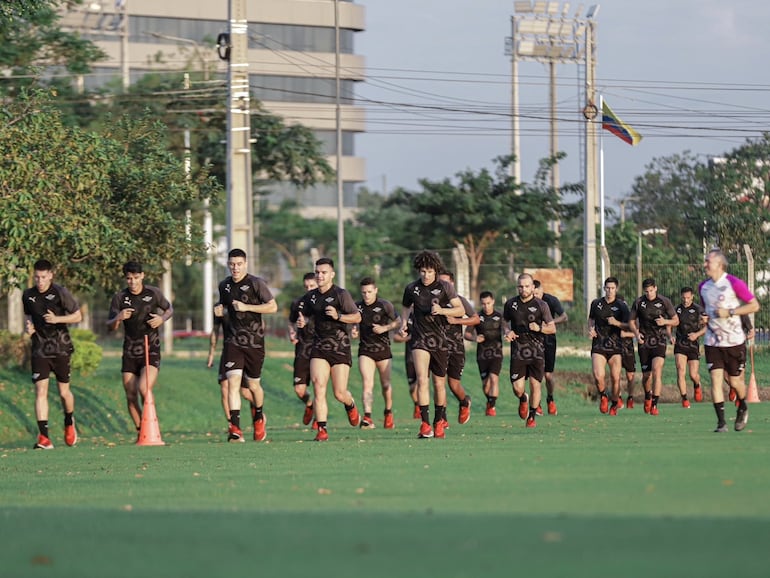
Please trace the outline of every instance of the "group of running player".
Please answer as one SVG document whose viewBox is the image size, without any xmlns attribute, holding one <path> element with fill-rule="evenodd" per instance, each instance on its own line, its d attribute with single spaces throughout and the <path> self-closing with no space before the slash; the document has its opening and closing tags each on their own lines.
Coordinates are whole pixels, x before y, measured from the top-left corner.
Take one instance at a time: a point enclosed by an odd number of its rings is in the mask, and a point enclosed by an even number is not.
<svg viewBox="0 0 770 578">
<path fill-rule="evenodd" d="M 314 427 L 316 441 L 328 441 L 326 390 L 330 379 L 335 399 L 344 405 L 351 427 L 373 428 L 374 378 L 378 374 L 384 403 L 383 428 L 394 428 L 391 376 L 391 332 L 396 342 L 404 342 L 409 386 L 414 406 L 414 418 L 420 420 L 418 438 L 445 437 L 448 427 L 446 385 L 459 403 L 458 423 L 470 421 L 471 399 L 462 386 L 466 340 L 476 341 L 476 357 L 486 402 L 485 416 L 495 417 L 504 341 L 510 343 L 510 382 L 519 402 L 518 413 L 528 428 L 536 427 L 536 417 L 541 414 L 541 383 L 546 380 L 546 412 L 556 416 L 554 369 L 556 354 L 556 326 L 568 319 L 557 297 L 544 292 L 541 284 L 526 273 L 517 276 L 517 296 L 508 299 L 498 312 L 492 292 L 481 292 L 479 313 L 455 289 L 453 277 L 436 252 L 422 251 L 412 263 L 420 276 L 405 287 L 400 315 L 391 302 L 379 297 L 376 282 L 370 276 L 360 281 L 361 298 L 357 303 L 348 291 L 334 284 L 334 262 L 328 258 L 317 259 L 314 272 L 304 275 L 305 294 L 290 305 L 289 335 L 295 345 L 294 392 L 304 405 L 303 424 Z M 703 399 L 698 371 L 699 339 L 703 335 L 718 432 L 726 432 L 723 385 L 726 377 L 737 406 L 735 430 L 744 430 L 748 417 L 744 377 L 748 315 L 759 310 L 759 303 L 743 281 L 727 273 L 726 257 L 717 250 L 708 253 L 704 267 L 707 277 L 699 286 L 701 305 L 694 303 L 692 287 L 681 289 L 682 302 L 676 309 L 668 298 L 658 295 L 654 279 L 644 280 L 643 291 L 630 308 L 618 295 L 618 280 L 611 276 L 604 281 L 604 296 L 592 302 L 588 317 L 593 372 L 601 412 L 616 416 L 623 403 L 620 393 L 621 369 L 626 369 L 628 384 L 627 408 L 633 407 L 634 339 L 638 345 L 646 414 L 657 415 L 667 342 L 673 339 L 682 407 L 689 408 L 685 372 L 689 369 L 696 402 Z M 228 253 L 229 276 L 220 283 L 208 362 L 212 366 L 220 327 L 225 337 L 218 373 L 230 442 L 245 441 L 240 424 L 241 396 L 249 402 L 255 442 L 267 439 L 261 376 L 265 357 L 265 327 L 261 315 L 277 312 L 276 301 L 264 280 L 247 272 L 247 255 L 235 248 Z M 37 390 L 35 406 L 39 432 L 34 448 L 53 449 L 48 430 L 48 384 L 50 372 L 56 375 L 64 416 L 65 444 L 75 445 L 74 398 L 69 386 L 72 343 L 66 326 L 81 321 L 79 305 L 66 289 L 53 283 L 53 265 L 43 259 L 34 264 L 34 285 L 22 295 L 32 347 L 32 378 Z M 130 261 L 123 266 L 127 287 L 113 296 L 107 323 L 111 330 L 124 325 L 122 373 L 128 409 L 138 433 L 141 425 L 142 400 L 155 383 L 160 365 L 159 327 L 173 315 L 173 307 L 157 288 L 145 284 L 141 264 Z M 351 338 L 359 340 L 358 358 L 362 381 L 362 417 L 347 384 L 353 360 Z M 430 420 L 431 382 L 435 413 Z M 610 367 L 609 386 L 604 372 Z"/>
</svg>

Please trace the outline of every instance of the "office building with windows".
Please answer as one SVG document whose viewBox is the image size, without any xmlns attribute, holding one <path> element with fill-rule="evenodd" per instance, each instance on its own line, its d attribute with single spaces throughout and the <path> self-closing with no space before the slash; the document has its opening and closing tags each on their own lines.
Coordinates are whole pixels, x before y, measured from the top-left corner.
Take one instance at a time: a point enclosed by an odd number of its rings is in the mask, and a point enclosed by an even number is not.
<svg viewBox="0 0 770 578">
<path fill-rule="evenodd" d="M 355 35 L 364 30 L 364 7 L 348 0 L 247 0 L 249 46 L 249 72 L 252 95 L 268 112 L 281 116 L 287 124 L 299 123 L 313 130 L 332 166 L 336 167 L 336 118 L 337 72 L 339 68 L 341 113 L 341 173 L 343 184 L 343 204 L 346 214 L 357 207 L 356 186 L 365 179 L 365 161 L 355 155 L 355 135 L 365 130 L 364 111 L 354 101 L 355 84 L 365 79 L 364 58 L 354 52 Z M 125 87 L 150 72 L 203 69 L 211 80 L 226 78 L 227 63 L 220 59 L 216 47 L 217 36 L 228 31 L 228 2 L 204 0 L 88 0 L 64 14 L 63 25 L 79 31 L 105 51 L 109 57 L 80 81 L 87 89 L 119 80 Z M 337 184 L 321 185 L 301 191 L 287 183 L 271 185 L 270 202 L 276 204 L 287 198 L 296 198 L 306 216 L 336 217 L 338 198 Z M 339 30 L 339 67 L 335 67 L 337 22 Z"/>
</svg>

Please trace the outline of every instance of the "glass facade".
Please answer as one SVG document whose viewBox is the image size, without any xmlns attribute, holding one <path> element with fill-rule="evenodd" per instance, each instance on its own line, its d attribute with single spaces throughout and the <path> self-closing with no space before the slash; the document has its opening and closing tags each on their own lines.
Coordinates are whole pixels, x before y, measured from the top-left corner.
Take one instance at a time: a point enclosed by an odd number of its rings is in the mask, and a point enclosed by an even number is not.
<svg viewBox="0 0 770 578">
<path fill-rule="evenodd" d="M 254 96 L 258 99 L 264 101 L 278 101 L 334 104 L 336 100 L 336 84 L 334 78 L 301 77 L 266 75 L 258 75 L 250 74 L 250 87 Z M 355 81 L 342 79 L 340 85 L 342 104 L 353 102 Z"/>
</svg>

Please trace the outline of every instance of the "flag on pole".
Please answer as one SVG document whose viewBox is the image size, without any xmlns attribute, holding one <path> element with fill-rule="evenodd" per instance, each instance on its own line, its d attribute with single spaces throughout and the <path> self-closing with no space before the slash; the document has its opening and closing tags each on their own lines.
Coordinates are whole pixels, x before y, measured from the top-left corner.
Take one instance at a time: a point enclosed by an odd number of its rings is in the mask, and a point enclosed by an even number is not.
<svg viewBox="0 0 770 578">
<path fill-rule="evenodd" d="M 629 125 L 623 122 L 611 109 L 604 100 L 602 103 L 602 128 L 609 131 L 622 140 L 631 145 L 635 146 L 642 140 L 642 136 Z"/>
</svg>

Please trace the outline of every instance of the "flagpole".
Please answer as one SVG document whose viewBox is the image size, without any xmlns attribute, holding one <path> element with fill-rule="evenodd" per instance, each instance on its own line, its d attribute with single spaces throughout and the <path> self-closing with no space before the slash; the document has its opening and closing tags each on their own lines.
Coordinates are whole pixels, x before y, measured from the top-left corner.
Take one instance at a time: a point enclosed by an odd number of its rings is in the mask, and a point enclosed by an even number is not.
<svg viewBox="0 0 770 578">
<path fill-rule="evenodd" d="M 603 130 L 599 130 L 599 173 L 600 213 L 600 226 L 601 268 L 601 280 L 603 285 L 606 278 L 605 263 L 605 256 L 606 252 L 605 243 L 605 199 L 604 176 L 604 162 L 603 139 Z M 600 93 L 599 98 L 599 114 L 603 116 L 603 97 Z"/>
</svg>

